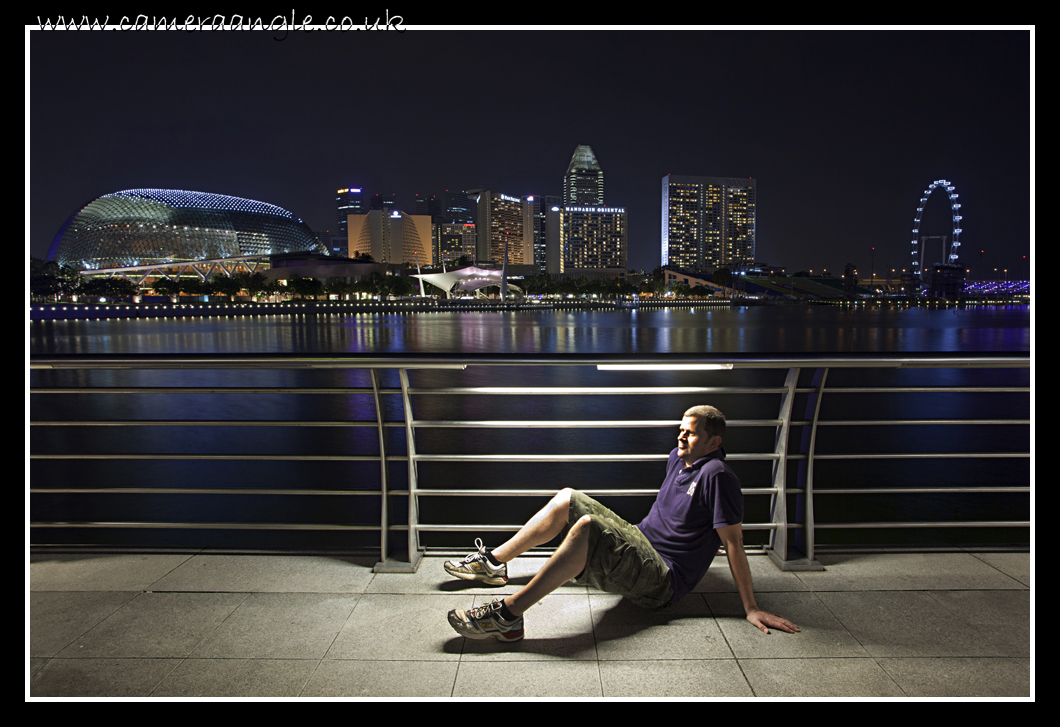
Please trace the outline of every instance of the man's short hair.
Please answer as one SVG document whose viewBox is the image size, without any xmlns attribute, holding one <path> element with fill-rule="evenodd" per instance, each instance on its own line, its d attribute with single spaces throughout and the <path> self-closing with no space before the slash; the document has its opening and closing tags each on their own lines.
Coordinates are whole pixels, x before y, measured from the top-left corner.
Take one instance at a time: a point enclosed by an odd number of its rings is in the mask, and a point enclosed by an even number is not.
<svg viewBox="0 0 1060 727">
<path fill-rule="evenodd" d="M 703 431 L 710 437 L 719 436 L 724 437 L 726 426 L 726 422 L 725 415 L 715 407 L 707 405 L 700 405 L 689 408 L 684 414 L 683 417 L 695 417 Z"/>
</svg>

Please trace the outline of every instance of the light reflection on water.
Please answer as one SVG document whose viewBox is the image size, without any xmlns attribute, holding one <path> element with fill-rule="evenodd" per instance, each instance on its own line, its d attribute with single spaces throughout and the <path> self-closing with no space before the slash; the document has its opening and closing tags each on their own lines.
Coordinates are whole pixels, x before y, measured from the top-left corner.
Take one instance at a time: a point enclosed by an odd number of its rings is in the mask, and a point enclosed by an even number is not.
<svg viewBox="0 0 1060 727">
<path fill-rule="evenodd" d="M 752 353 L 1030 352 L 1030 309 L 1026 306 L 956 309 L 899 308 L 891 307 L 863 308 L 780 306 L 724 309 L 673 309 L 630 311 L 556 311 L 369 313 L 321 315 L 283 315 L 254 317 L 32 322 L 30 329 L 30 354 L 251 353 L 368 353 L 607 354 L 630 353 Z"/>
</svg>

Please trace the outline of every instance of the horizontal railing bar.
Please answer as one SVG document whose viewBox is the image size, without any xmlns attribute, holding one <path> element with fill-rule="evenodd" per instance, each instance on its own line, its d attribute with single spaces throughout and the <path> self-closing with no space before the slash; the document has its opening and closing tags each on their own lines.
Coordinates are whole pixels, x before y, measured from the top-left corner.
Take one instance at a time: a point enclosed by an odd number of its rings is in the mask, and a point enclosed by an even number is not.
<svg viewBox="0 0 1060 727">
<path fill-rule="evenodd" d="M 418 524 L 417 529 L 421 531 L 446 532 L 465 532 L 469 531 L 500 532 L 518 531 L 524 526 L 518 525 L 464 525 L 460 524 L 442 525 L 438 524 L 430 525 Z M 742 530 L 773 530 L 777 528 L 776 523 L 743 523 Z M 800 529 L 802 525 L 790 523 L 786 526 L 790 529 Z"/>
<path fill-rule="evenodd" d="M 888 394 L 903 393 L 1030 393 L 1030 387 L 940 387 L 849 387 L 825 388 L 824 393 L 832 394 L 857 393 L 884 393 Z"/>
<path fill-rule="evenodd" d="M 29 388 L 29 394 L 347 394 L 370 395 L 374 393 L 370 387 L 307 388 L 287 387 L 110 387 L 85 387 L 81 388 Z M 388 393 L 400 393 L 399 389 Z"/>
<path fill-rule="evenodd" d="M 454 387 L 450 388 L 409 388 L 409 395 L 635 395 L 668 394 L 786 394 L 788 390 L 782 387 Z M 84 387 L 80 388 L 29 388 L 29 394 L 333 394 L 364 395 L 373 393 L 372 388 L 358 387 L 317 388 L 276 387 Z M 1007 393 L 1030 393 L 1030 387 L 843 387 L 823 389 L 825 393 Z M 380 389 L 380 394 L 401 394 L 400 388 Z M 796 388 L 795 394 L 816 392 L 810 388 Z"/>
<path fill-rule="evenodd" d="M 547 462 L 551 461 L 572 462 L 643 461 L 666 461 L 670 454 L 611 454 L 567 455 L 520 455 L 500 454 L 496 455 L 478 454 L 415 454 L 415 461 L 459 461 L 468 462 L 481 461 L 504 462 Z M 735 454 L 727 455 L 728 460 L 780 460 L 781 454 Z"/>
<path fill-rule="evenodd" d="M 984 528 L 997 527 L 1030 527 L 1030 521 L 944 521 L 940 522 L 893 522 L 871 523 L 825 523 L 815 522 L 814 527 L 818 529 L 842 529 L 846 528 L 857 529 L 913 528 L 952 527 Z"/>
<path fill-rule="evenodd" d="M 327 490 L 259 489 L 242 488 L 220 489 L 198 488 L 185 488 L 116 487 L 112 488 L 34 488 L 29 490 L 30 494 L 146 494 L 231 495 L 271 495 L 302 496 L 306 495 L 319 496 L 345 495 L 352 496 L 373 496 L 377 497 L 381 494 L 379 490 L 349 490 L 345 491 Z"/>
<path fill-rule="evenodd" d="M 908 494 L 969 493 L 1008 493 L 1031 492 L 1031 487 L 972 487 L 932 488 L 866 488 L 862 489 L 848 488 L 823 488 L 817 487 L 813 490 L 815 496 L 823 494 L 899 494 L 904 495 Z"/>
<path fill-rule="evenodd" d="M 417 496 L 487 496 L 510 497 L 532 496 L 541 497 L 552 497 L 557 491 L 521 489 L 493 490 L 479 490 L 471 489 L 449 490 L 416 488 Z M 627 490 L 617 489 L 607 490 L 587 489 L 578 491 L 591 497 L 657 496 L 659 492 L 658 487 L 653 489 L 631 489 Z M 742 494 L 774 494 L 779 490 L 775 486 L 764 488 L 742 488 Z M 389 490 L 390 494 L 408 494 L 408 490 Z M 788 488 L 787 493 L 800 493 L 804 491 L 800 488 Z"/>
<path fill-rule="evenodd" d="M 48 421 L 29 421 L 30 426 L 226 426 L 249 427 L 326 427 L 331 426 L 376 427 L 379 423 L 371 421 L 309 421 L 287 420 L 79 420 L 65 421 L 52 420 Z M 573 428 L 589 427 L 602 428 L 673 427 L 680 426 L 680 420 L 615 421 L 606 419 L 596 421 L 526 420 L 413 420 L 413 426 L 419 428 Z M 783 420 L 727 420 L 727 427 L 780 426 Z M 399 421 L 383 422 L 384 427 L 404 428 L 406 423 Z M 792 426 L 809 425 L 809 421 L 793 422 Z"/>
<path fill-rule="evenodd" d="M 953 459 L 968 458 L 1016 458 L 1029 457 L 1031 453 L 995 453 L 968 452 L 964 453 L 896 453 L 874 454 L 814 454 L 814 460 L 876 459 L 944 459 L 949 458 Z M 730 459 L 735 455 L 729 455 Z"/>
<path fill-rule="evenodd" d="M 602 419 L 598 420 L 565 421 L 560 420 L 413 420 L 413 426 L 417 428 L 474 428 L 478 427 L 503 428 L 624 428 L 651 427 L 676 427 L 680 425 L 680 420 L 626 420 L 626 421 Z M 727 420 L 726 427 L 759 426 L 780 426 L 783 420 L 776 419 L 772 420 Z"/>
<path fill-rule="evenodd" d="M 80 420 L 78 421 L 29 421 L 30 426 L 114 426 L 118 427 L 131 426 L 222 426 L 245 427 L 377 427 L 377 422 L 367 421 L 343 421 L 247 420 Z M 383 426 L 394 427 L 405 427 L 403 422 L 386 422 Z"/>
<path fill-rule="evenodd" d="M 789 391 L 783 387 L 691 387 L 661 386 L 659 387 L 461 387 L 428 389 L 416 388 L 409 388 L 409 394 L 498 395 L 614 395 L 673 394 L 785 394 Z"/>
<path fill-rule="evenodd" d="M 903 420 L 850 420 L 818 421 L 818 426 L 852 426 L 875 425 L 974 425 L 980 424 L 1001 425 L 1029 425 L 1031 420 L 962 419 L 945 420 L 935 419 L 907 419 Z"/>
<path fill-rule="evenodd" d="M 48 460 L 214 460 L 273 461 L 379 461 L 379 456 L 365 455 L 231 455 L 209 454 L 31 454 L 29 459 Z M 387 461 L 407 461 L 407 456 L 396 457 L 386 456 Z"/>
<path fill-rule="evenodd" d="M 853 357 L 711 358 L 706 362 L 702 355 L 666 355 L 655 357 L 608 356 L 579 358 L 527 357 L 495 357 L 442 356 L 434 358 L 352 358 L 287 356 L 205 357 L 198 355 L 168 355 L 163 357 L 130 358 L 98 356 L 90 357 L 61 357 L 39 356 L 31 357 L 30 369 L 58 369 L 81 368 L 111 369 L 122 368 L 297 368 L 404 369 L 476 366 L 595 366 L 601 364 L 656 363 L 662 371 L 669 364 L 696 363 L 730 364 L 739 368 L 966 368 L 1030 368 L 1030 356 L 1001 356 Z"/>
<path fill-rule="evenodd" d="M 205 523 L 121 522 L 32 522 L 28 525 L 32 528 L 94 528 L 135 529 L 187 529 L 278 530 L 337 531 L 380 531 L 380 525 L 297 524 L 272 523 L 268 524 L 254 523 Z"/>
<path fill-rule="evenodd" d="M 250 357 L 235 359 L 226 358 L 202 359 L 173 357 L 142 359 L 52 359 L 41 357 L 31 359 L 30 368 L 39 370 L 54 369 L 167 369 L 179 368 L 196 369 L 363 369 L 449 369 L 464 370 L 468 364 L 448 361 L 426 361 L 347 359 L 285 357 L 267 358 Z"/>
<path fill-rule="evenodd" d="M 30 426 L 224 426 L 247 427 L 374 427 L 379 423 L 371 421 L 310 421 L 288 420 L 77 420 L 65 421 L 54 420 L 50 421 L 29 421 Z M 679 426 L 680 420 L 634 420 L 620 421 L 603 419 L 575 421 L 553 420 L 413 420 L 413 426 L 419 428 L 639 428 Z M 1032 420 L 972 420 L 907 419 L 903 420 L 849 420 L 819 421 L 817 426 L 948 425 L 1029 425 Z M 780 426 L 784 422 L 776 420 L 727 420 L 727 427 Z M 404 421 L 383 422 L 384 427 L 405 428 Z M 808 426 L 811 422 L 806 420 L 792 420 L 790 426 Z"/>
</svg>

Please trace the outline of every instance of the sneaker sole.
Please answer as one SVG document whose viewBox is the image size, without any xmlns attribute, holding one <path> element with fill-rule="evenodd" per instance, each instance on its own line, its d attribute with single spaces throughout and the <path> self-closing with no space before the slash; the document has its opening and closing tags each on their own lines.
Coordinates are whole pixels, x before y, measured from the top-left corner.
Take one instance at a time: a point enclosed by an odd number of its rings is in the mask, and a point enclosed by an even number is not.
<svg viewBox="0 0 1060 727">
<path fill-rule="evenodd" d="M 525 634 L 525 629 L 518 629 L 505 632 L 469 633 L 461 630 L 451 618 L 449 623 L 459 635 L 472 640 L 481 640 L 494 639 L 504 642 L 512 642 L 522 640 Z"/>
<path fill-rule="evenodd" d="M 477 574 L 459 572 L 451 570 L 447 567 L 445 567 L 446 572 L 452 576 L 460 579 L 473 581 L 477 580 L 489 585 L 498 586 L 505 585 L 507 581 L 507 577 L 488 577 Z"/>
</svg>

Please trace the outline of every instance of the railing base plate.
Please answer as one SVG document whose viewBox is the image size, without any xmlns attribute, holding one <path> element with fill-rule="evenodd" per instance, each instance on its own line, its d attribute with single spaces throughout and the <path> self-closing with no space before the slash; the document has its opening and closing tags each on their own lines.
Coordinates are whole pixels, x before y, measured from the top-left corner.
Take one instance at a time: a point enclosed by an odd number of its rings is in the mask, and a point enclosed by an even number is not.
<svg viewBox="0 0 1060 727">
<path fill-rule="evenodd" d="M 376 573 L 416 573 L 424 557 L 425 550 L 418 550 L 409 561 L 394 560 L 389 558 L 376 564 L 372 570 Z"/>
<path fill-rule="evenodd" d="M 820 561 L 807 558 L 784 559 L 778 552 L 770 548 L 765 548 L 764 550 L 774 564 L 782 571 L 825 571 L 825 567 Z"/>
</svg>

